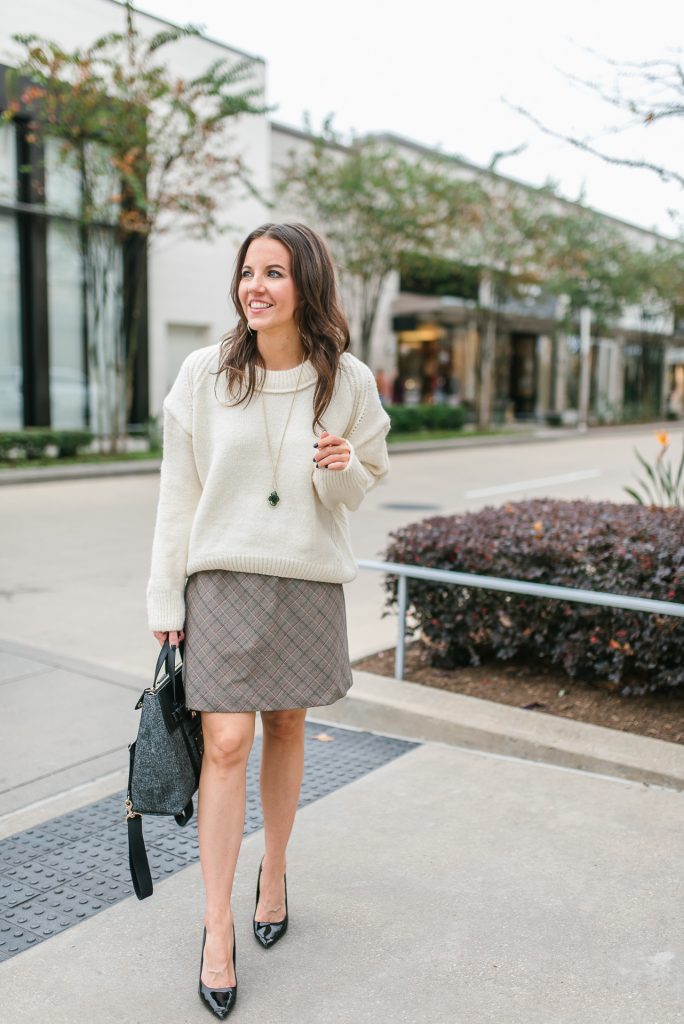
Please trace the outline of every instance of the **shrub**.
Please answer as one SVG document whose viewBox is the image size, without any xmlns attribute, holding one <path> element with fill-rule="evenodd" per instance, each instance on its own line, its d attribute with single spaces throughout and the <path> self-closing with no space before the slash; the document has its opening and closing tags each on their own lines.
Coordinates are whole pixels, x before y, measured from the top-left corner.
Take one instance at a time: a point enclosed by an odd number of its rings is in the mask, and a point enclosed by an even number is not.
<svg viewBox="0 0 684 1024">
<path fill-rule="evenodd" d="M 59 450 L 59 457 L 72 457 L 78 454 L 80 449 L 89 445 L 93 439 L 93 434 L 86 430 L 59 430 L 54 432 L 55 442 Z"/>
<path fill-rule="evenodd" d="M 412 406 L 404 405 L 387 405 L 386 409 L 391 421 L 391 429 L 394 434 L 417 432 L 423 430 L 458 430 L 462 428 L 466 418 L 465 411 L 462 406 L 436 405 L 429 405 L 425 404 Z"/>
<path fill-rule="evenodd" d="M 543 499 L 514 503 L 461 515 L 429 518 L 392 532 L 385 558 L 394 562 L 684 603 L 684 510 L 652 508 L 636 505 Z M 504 660 L 522 656 L 563 667 L 568 676 L 620 683 L 623 695 L 684 685 L 684 620 L 679 618 L 409 579 L 408 596 L 415 623 L 408 632 L 423 634 L 434 666 L 452 668 L 494 657 Z M 386 576 L 387 608 L 396 607 L 396 576 Z"/>
<path fill-rule="evenodd" d="M 75 456 L 80 448 L 90 444 L 94 435 L 88 430 L 60 430 L 38 427 L 30 427 L 17 431 L 0 431 L 0 460 L 11 461 L 18 458 L 31 459 L 39 459 L 45 457 L 47 448 L 54 445 L 57 449 L 59 457 Z"/>
</svg>

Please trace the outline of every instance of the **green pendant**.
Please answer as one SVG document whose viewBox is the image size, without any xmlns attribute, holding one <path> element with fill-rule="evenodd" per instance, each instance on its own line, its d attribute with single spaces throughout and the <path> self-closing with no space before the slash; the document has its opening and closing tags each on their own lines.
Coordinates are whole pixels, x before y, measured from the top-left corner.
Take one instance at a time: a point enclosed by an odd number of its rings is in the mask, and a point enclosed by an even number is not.
<svg viewBox="0 0 684 1024">
<path fill-rule="evenodd" d="M 279 496 L 274 489 L 268 496 L 268 501 L 272 506 L 276 506 L 280 500 Z"/>
</svg>

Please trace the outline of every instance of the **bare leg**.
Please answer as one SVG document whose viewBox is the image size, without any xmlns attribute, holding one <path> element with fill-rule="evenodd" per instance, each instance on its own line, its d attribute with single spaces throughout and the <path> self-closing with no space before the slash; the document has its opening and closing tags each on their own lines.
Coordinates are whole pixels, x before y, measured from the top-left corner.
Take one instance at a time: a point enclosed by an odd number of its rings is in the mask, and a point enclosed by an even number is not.
<svg viewBox="0 0 684 1024">
<path fill-rule="evenodd" d="M 207 931 L 202 978 L 205 984 L 215 988 L 229 987 L 236 984 L 232 960 L 232 919 L 231 897 L 234 875 L 244 829 L 246 794 L 246 766 L 254 736 L 255 712 L 233 713 L 202 712 L 204 751 L 199 785 L 198 828 L 200 859 L 206 895 L 205 924 Z"/>
<path fill-rule="evenodd" d="M 284 875 L 286 867 L 285 853 L 293 825 L 299 797 L 304 767 L 304 728 L 306 708 L 278 711 L 262 711 L 263 735 L 260 786 L 264 823 L 265 849 L 260 885 L 260 897 L 254 919 L 262 922 L 279 922 L 285 917 L 285 898 Z"/>
</svg>

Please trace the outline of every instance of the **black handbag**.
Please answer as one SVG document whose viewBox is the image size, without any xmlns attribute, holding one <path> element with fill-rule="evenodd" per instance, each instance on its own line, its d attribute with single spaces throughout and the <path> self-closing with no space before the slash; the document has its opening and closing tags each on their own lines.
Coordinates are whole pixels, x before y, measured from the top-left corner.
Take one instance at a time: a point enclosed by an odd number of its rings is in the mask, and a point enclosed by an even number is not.
<svg viewBox="0 0 684 1024">
<path fill-rule="evenodd" d="M 198 789 L 203 751 L 203 742 L 200 714 L 185 705 L 182 662 L 184 651 L 184 641 L 180 642 L 181 665 L 176 666 L 176 647 L 169 645 L 168 640 L 162 646 L 157 662 L 152 686 L 144 690 L 135 706 L 141 713 L 137 737 L 129 746 L 129 772 L 126 805 L 130 873 L 136 895 L 140 901 L 153 893 L 153 887 L 143 835 L 142 814 L 171 815 L 183 827 L 193 815 L 193 796 Z M 157 685 L 160 670 L 165 663 L 167 673 Z"/>
</svg>

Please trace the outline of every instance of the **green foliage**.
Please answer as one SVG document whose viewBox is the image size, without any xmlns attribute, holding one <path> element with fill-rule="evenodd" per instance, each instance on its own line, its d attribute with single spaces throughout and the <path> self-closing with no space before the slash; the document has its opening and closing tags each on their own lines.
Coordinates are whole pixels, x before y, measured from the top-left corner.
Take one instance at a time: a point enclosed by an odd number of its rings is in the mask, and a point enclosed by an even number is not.
<svg viewBox="0 0 684 1024">
<path fill-rule="evenodd" d="M 457 430 L 462 428 L 467 418 L 463 406 L 435 405 L 422 404 L 413 406 L 407 405 L 389 405 L 385 407 L 391 421 L 391 431 L 392 435 L 434 430 Z"/>
<path fill-rule="evenodd" d="M 392 532 L 384 558 L 397 563 L 684 603 L 684 510 L 658 509 L 629 504 L 543 499 L 506 504 L 460 515 L 432 517 Z M 413 621 L 412 634 L 419 633 L 429 646 L 432 665 L 452 668 L 494 658 L 504 660 L 519 657 L 562 667 L 569 676 L 621 688 L 623 695 L 684 686 L 684 622 L 681 618 L 492 591 L 484 589 L 408 579 L 408 595 Z M 386 576 L 387 607 L 397 607 L 397 577 Z"/>
<path fill-rule="evenodd" d="M 656 435 L 660 444 L 660 449 L 652 466 L 636 448 L 634 453 L 648 476 L 639 480 L 636 489 L 625 485 L 624 489 L 637 503 L 653 507 L 684 507 L 684 447 L 676 469 L 665 457 L 671 439 L 665 432 Z"/>
<path fill-rule="evenodd" d="M 452 296 L 474 301 L 478 299 L 480 275 L 481 271 L 478 266 L 472 266 L 443 258 L 410 253 L 400 255 L 400 291 L 419 294 Z"/>
<path fill-rule="evenodd" d="M 227 124 L 239 115 L 265 113 L 260 87 L 237 88 L 254 74 L 253 61 L 216 60 L 203 73 L 183 80 L 173 75 L 163 60 L 162 50 L 186 38 L 200 35 L 199 29 L 190 25 L 165 29 L 149 40 L 134 25 L 132 3 L 126 3 L 126 30 L 105 34 L 86 47 L 67 51 L 56 42 L 33 35 L 17 35 L 12 38 L 22 48 L 6 78 L 11 101 L 3 116 L 11 118 L 22 112 L 32 115 L 30 142 L 37 142 L 44 132 L 62 140 L 62 157 L 80 167 L 83 175 L 83 220 L 87 223 L 110 223 L 114 213 L 122 235 L 139 234 L 146 236 L 179 223 L 191 234 L 206 237 L 219 227 L 218 215 L 231 184 L 238 179 L 251 190 L 253 186 L 240 158 L 228 144 Z M 97 142 L 109 165 L 109 188 L 102 189 L 103 165 L 89 166 L 88 147 Z"/>
<path fill-rule="evenodd" d="M 649 279 L 650 257 L 626 238 L 625 233 L 595 211 L 578 205 L 568 211 L 547 213 L 542 220 L 540 236 L 544 285 L 547 291 L 567 297 L 567 321 L 576 317 L 583 306 L 591 309 L 595 326 L 604 327 L 621 314 L 626 306 L 638 304 L 652 293 L 652 283 Z"/>
<path fill-rule="evenodd" d="M 20 459 L 41 459 L 46 456 L 48 447 L 55 447 L 58 453 L 57 458 L 73 457 L 82 448 L 87 446 L 93 441 L 93 434 L 86 430 L 63 430 L 37 427 L 16 431 L 0 431 L 0 460 L 13 461 Z"/>
<path fill-rule="evenodd" d="M 472 201 L 479 188 L 474 182 L 461 180 L 450 174 L 444 157 L 434 155 L 412 159 L 403 155 L 394 143 L 378 139 L 353 138 L 344 146 L 329 117 L 306 150 L 292 150 L 276 182 L 276 193 L 319 224 L 331 246 L 341 273 L 357 302 L 361 327 L 361 356 L 367 362 L 371 334 L 383 285 L 389 273 L 399 269 L 402 257 L 408 254 L 433 255 L 440 253 L 451 243 L 456 225 L 468 228 L 477 208 Z"/>
</svg>

